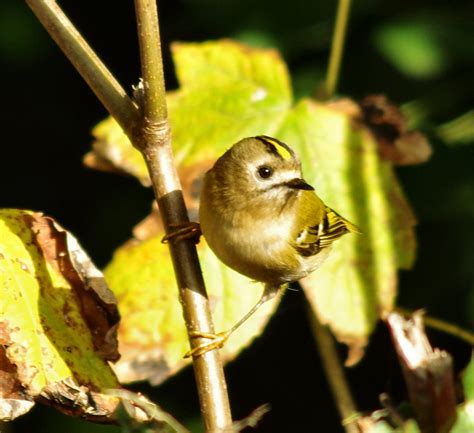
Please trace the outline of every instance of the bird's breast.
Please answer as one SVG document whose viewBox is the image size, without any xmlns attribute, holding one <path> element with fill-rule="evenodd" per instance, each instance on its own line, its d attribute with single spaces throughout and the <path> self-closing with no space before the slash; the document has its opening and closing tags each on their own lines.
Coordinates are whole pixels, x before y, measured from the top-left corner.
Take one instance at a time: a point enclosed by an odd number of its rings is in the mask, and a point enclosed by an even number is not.
<svg viewBox="0 0 474 433">
<path fill-rule="evenodd" d="M 305 276 L 310 272 L 308 261 L 301 257 L 293 247 L 291 241 L 294 221 L 289 216 L 281 215 L 274 218 L 257 218 L 246 212 L 216 212 L 216 210 L 202 209 L 200 215 L 202 232 L 207 242 L 219 259 L 234 270 L 255 280 L 278 285 L 283 283 L 297 280 Z"/>
</svg>

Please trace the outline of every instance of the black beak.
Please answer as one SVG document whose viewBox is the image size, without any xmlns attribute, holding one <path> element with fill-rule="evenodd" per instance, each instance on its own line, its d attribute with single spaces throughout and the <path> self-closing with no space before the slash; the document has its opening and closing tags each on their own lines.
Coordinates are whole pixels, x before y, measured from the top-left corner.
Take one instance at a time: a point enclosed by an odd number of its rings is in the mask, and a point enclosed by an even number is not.
<svg viewBox="0 0 474 433">
<path fill-rule="evenodd" d="M 287 186 L 294 189 L 307 190 L 313 190 L 315 189 L 304 180 L 300 178 L 294 178 L 284 184 Z"/>
</svg>

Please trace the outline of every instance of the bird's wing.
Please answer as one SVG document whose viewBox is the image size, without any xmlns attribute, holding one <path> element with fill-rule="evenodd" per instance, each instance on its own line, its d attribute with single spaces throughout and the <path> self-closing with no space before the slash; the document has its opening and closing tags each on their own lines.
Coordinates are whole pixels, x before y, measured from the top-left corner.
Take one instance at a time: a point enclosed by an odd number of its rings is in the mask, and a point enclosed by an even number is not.
<svg viewBox="0 0 474 433">
<path fill-rule="evenodd" d="M 315 225 L 305 227 L 305 229 L 299 232 L 294 246 L 299 253 L 304 256 L 310 256 L 315 255 L 323 249 L 328 247 L 336 240 L 345 234 L 351 232 L 360 233 L 360 230 L 353 224 L 341 216 L 329 207 L 325 207 L 325 211 L 323 217 L 319 223 Z"/>
</svg>

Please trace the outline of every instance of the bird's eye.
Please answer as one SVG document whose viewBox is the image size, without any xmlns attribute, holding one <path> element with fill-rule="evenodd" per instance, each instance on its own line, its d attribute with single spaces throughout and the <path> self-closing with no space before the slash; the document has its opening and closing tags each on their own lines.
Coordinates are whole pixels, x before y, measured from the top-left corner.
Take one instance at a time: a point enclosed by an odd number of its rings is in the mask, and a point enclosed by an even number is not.
<svg viewBox="0 0 474 433">
<path fill-rule="evenodd" d="M 273 173 L 273 169 L 271 167 L 267 166 L 262 166 L 258 168 L 258 173 L 261 178 L 266 179 L 267 179 L 272 176 Z"/>
</svg>

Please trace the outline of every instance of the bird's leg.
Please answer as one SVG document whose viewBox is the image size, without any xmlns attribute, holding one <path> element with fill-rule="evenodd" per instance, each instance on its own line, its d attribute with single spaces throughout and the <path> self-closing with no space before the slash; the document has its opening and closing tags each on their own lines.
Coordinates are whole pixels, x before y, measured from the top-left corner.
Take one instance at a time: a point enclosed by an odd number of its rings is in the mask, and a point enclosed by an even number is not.
<svg viewBox="0 0 474 433">
<path fill-rule="evenodd" d="M 200 228 L 200 224 L 196 222 L 189 221 L 187 222 L 171 224 L 168 226 L 173 230 L 162 238 L 161 242 L 164 243 L 173 242 L 173 243 L 189 239 L 193 239 L 197 245 L 199 243 L 199 239 L 202 233 Z"/>
<path fill-rule="evenodd" d="M 185 358 L 193 356 L 194 357 L 199 356 L 211 350 L 222 348 L 225 343 L 231 334 L 235 331 L 245 322 L 266 302 L 274 297 L 278 293 L 280 286 L 266 284 L 262 295 L 258 302 L 236 323 L 229 330 L 215 334 L 211 333 L 206 333 L 199 331 L 191 331 L 189 334 L 191 338 L 203 338 L 211 340 L 211 341 L 201 344 L 187 352 L 184 356 Z"/>
</svg>

